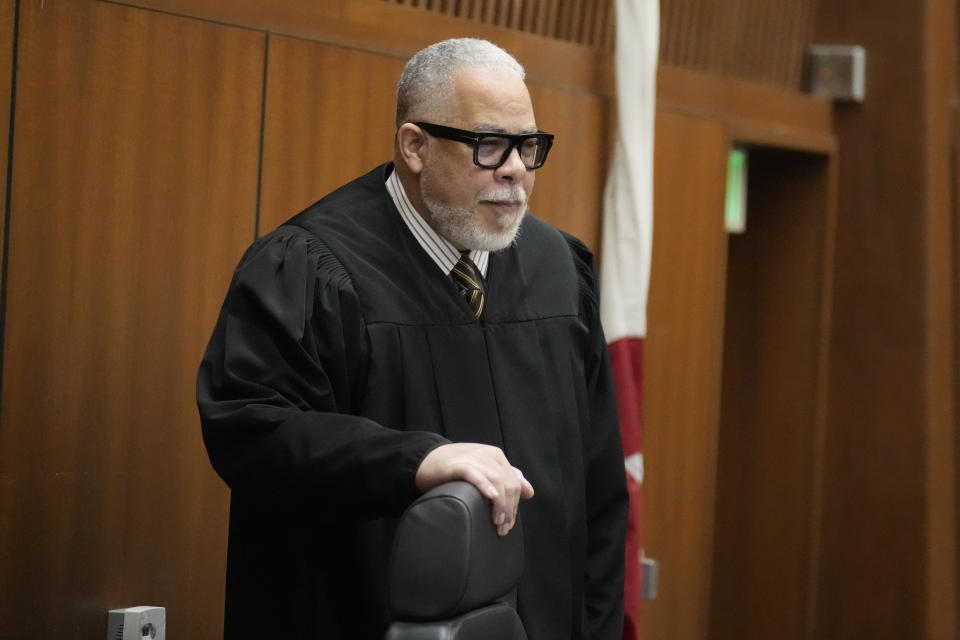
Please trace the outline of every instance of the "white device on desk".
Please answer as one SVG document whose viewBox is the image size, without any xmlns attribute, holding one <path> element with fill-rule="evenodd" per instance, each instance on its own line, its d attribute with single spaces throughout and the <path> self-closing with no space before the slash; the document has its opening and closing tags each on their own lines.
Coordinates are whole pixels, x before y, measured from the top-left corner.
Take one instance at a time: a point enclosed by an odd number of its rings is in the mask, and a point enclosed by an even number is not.
<svg viewBox="0 0 960 640">
<path fill-rule="evenodd" d="M 165 608 L 154 606 L 137 606 L 128 608 L 109 610 L 108 615 L 108 623 L 107 640 L 165 640 Z"/>
</svg>

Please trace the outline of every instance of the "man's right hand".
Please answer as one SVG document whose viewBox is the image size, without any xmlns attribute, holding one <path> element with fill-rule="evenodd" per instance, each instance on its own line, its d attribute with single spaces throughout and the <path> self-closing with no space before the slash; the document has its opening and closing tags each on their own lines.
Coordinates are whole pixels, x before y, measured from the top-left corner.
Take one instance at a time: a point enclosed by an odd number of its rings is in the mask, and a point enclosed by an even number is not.
<svg viewBox="0 0 960 640">
<path fill-rule="evenodd" d="M 511 465 L 500 448 L 476 443 L 455 443 L 438 446 L 422 460 L 415 477 L 416 488 L 422 493 L 448 481 L 463 480 L 475 485 L 492 503 L 492 519 L 501 536 L 506 535 L 515 524 L 519 500 L 523 498 L 528 499 L 534 495 L 534 490 L 521 471 Z"/>
</svg>

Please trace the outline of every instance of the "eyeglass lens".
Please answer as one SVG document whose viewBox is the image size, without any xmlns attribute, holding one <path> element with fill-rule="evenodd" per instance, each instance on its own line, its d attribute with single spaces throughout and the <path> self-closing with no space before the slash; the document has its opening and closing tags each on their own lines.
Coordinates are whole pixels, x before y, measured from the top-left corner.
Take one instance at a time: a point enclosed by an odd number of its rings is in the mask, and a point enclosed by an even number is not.
<svg viewBox="0 0 960 640">
<path fill-rule="evenodd" d="M 509 140 L 505 138 L 492 136 L 480 138 L 477 143 L 477 160 L 481 167 L 494 168 L 502 164 L 506 159 L 508 152 L 512 152 L 512 146 Z M 521 160 L 528 169 L 535 168 L 541 164 L 548 148 L 546 144 L 542 144 L 537 137 L 529 137 L 520 142 L 518 146 Z"/>
</svg>

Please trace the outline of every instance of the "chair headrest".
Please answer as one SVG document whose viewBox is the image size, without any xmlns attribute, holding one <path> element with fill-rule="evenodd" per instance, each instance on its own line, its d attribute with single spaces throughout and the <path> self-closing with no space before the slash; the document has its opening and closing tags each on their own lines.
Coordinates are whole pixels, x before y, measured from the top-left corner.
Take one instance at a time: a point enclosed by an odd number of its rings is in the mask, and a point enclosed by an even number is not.
<svg viewBox="0 0 960 640">
<path fill-rule="evenodd" d="M 470 610 L 478 608 L 506 595 L 519 580 L 523 565 L 522 533 L 519 520 L 508 535 L 500 537 L 492 523 L 490 502 L 470 483 L 459 481 L 441 485 L 422 495 L 405 511 L 398 525 L 389 566 L 389 602 L 392 615 L 399 620 L 433 620 L 453 617 Z"/>
</svg>

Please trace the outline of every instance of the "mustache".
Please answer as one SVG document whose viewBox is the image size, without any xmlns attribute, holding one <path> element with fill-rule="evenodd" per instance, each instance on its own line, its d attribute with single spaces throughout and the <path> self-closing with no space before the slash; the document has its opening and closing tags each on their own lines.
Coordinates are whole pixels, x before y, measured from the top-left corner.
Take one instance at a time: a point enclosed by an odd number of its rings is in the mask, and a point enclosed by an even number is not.
<svg viewBox="0 0 960 640">
<path fill-rule="evenodd" d="M 515 184 L 511 186 L 496 187 L 479 193 L 478 201 L 486 201 L 499 202 L 504 201 L 525 204 L 528 196 L 524 188 L 520 184 Z"/>
</svg>

